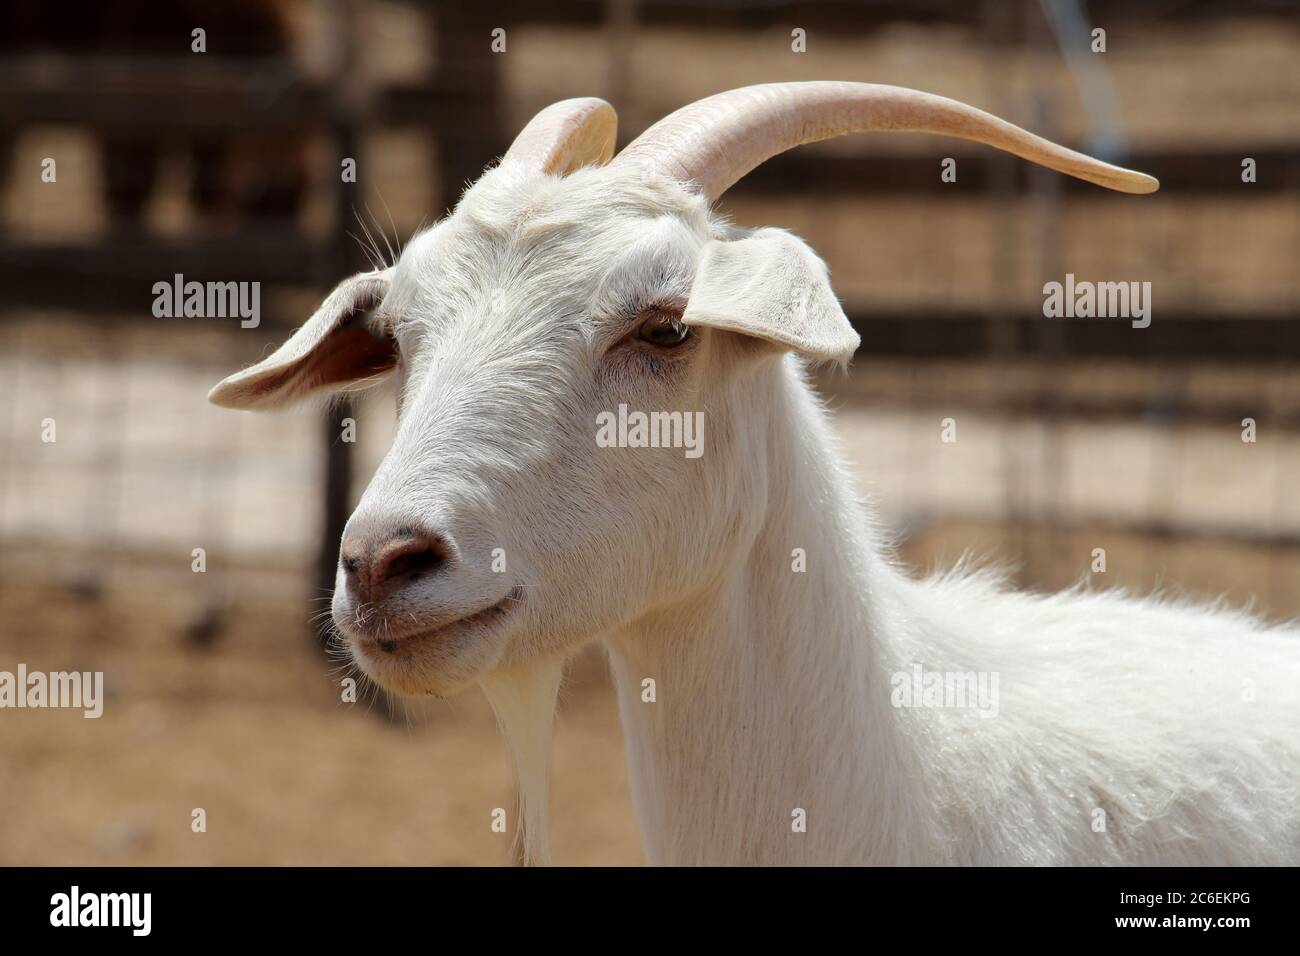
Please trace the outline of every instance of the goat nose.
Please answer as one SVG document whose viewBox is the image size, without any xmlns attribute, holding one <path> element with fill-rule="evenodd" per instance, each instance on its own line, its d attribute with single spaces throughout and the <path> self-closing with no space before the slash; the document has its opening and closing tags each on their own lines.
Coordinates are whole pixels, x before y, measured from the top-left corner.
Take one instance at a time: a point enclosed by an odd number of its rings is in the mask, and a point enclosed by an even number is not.
<svg viewBox="0 0 1300 956">
<path fill-rule="evenodd" d="M 376 600 L 406 583 L 413 582 L 440 569 L 449 559 L 449 549 L 441 536 L 430 532 L 403 529 L 371 546 L 359 546 L 345 540 L 341 549 L 341 561 L 348 587 L 367 600 Z"/>
</svg>

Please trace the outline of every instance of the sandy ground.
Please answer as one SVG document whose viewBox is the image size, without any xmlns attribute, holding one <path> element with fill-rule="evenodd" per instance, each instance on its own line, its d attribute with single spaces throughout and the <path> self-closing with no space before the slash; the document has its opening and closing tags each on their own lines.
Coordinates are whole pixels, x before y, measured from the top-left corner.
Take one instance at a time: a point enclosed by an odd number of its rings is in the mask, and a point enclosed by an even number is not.
<svg viewBox="0 0 1300 956">
<path fill-rule="evenodd" d="M 105 670 L 108 696 L 101 719 L 85 719 L 80 712 L 49 710 L 5 711 L 0 739 L 0 864 L 341 864 L 492 864 L 508 860 L 508 837 L 491 832 L 492 809 L 510 806 L 505 754 L 486 704 L 477 692 L 448 703 L 414 703 L 388 716 L 383 703 L 342 704 L 333 667 L 316 653 L 295 606 L 238 611 L 226 638 L 203 650 L 178 637 L 180 621 L 162 601 L 140 604 L 123 597 L 93 608 L 55 592 L 6 587 L 0 605 L 6 669 L 19 659 L 33 668 Z M 602 660 L 593 654 L 575 665 L 556 739 L 554 850 L 568 864 L 637 864 L 640 858 L 613 703 Z M 193 809 L 206 810 L 206 833 L 191 832 Z"/>
</svg>

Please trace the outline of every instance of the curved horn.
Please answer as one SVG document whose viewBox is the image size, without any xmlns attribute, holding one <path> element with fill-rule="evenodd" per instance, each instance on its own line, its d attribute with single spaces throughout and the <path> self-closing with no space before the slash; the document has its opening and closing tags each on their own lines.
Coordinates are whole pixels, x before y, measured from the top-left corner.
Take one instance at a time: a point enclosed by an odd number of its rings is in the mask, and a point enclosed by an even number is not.
<svg viewBox="0 0 1300 956">
<path fill-rule="evenodd" d="M 588 97 L 559 101 L 540 111 L 516 137 L 501 162 L 525 162 L 548 174 L 564 175 L 584 165 L 605 165 L 613 155 L 617 129 L 617 116 L 610 104 L 601 99 Z"/>
<path fill-rule="evenodd" d="M 699 186 L 711 203 L 763 161 L 795 146 L 850 133 L 883 130 L 937 133 L 984 143 L 1058 171 L 1117 191 L 1148 194 L 1158 189 L 1158 181 L 1148 175 L 1108 164 L 1051 142 L 985 112 L 951 99 L 906 88 L 864 83 L 819 81 L 757 85 L 724 92 L 681 108 L 650 128 L 620 153 L 615 163 L 639 165 Z"/>
</svg>

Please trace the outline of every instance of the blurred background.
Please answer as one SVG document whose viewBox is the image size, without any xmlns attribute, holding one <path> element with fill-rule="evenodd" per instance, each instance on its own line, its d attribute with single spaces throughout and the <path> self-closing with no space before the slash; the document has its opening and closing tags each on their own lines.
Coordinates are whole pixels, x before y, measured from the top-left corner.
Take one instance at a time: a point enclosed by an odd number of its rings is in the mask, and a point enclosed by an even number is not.
<svg viewBox="0 0 1300 956">
<path fill-rule="evenodd" d="M 800 149 L 766 164 L 726 196 L 722 208 L 741 225 L 783 225 L 821 253 L 864 344 L 851 373 L 824 381 L 853 462 L 916 571 L 949 566 L 965 553 L 1010 567 L 1018 585 L 1049 590 L 1079 582 L 1247 603 L 1275 620 L 1300 613 L 1300 72 L 1300 9 L 1281 0 L 940 2 L 669 0 L 431 3 L 360 0 L 122 0 L 83 8 L 8 0 L 0 59 L 0 669 L 105 671 L 108 700 L 99 721 L 69 710 L 0 712 L 0 864 L 504 863 L 507 837 L 489 831 L 491 808 L 510 806 L 505 753 L 478 693 L 445 703 L 342 702 L 339 669 L 323 654 L 312 616 L 325 607 L 343 521 L 392 438 L 393 396 L 382 389 L 344 408 L 264 417 L 207 407 L 207 388 L 284 340 L 339 278 L 368 265 L 362 246 L 396 244 L 441 215 L 534 112 L 560 97 L 602 95 L 620 111 L 620 144 L 681 104 L 730 87 L 780 80 L 845 79 L 898 84 L 956 97 L 1065 143 L 1160 177 L 1162 191 L 1142 199 L 1112 194 L 967 143 L 909 135 L 852 137 Z M 640 863 L 615 710 L 602 656 L 593 651 L 574 664 L 557 729 L 553 845 L 561 863 Z M 1043 285 L 1070 272 L 1085 280 L 1151 282 L 1153 321 L 1043 319 Z M 152 285 L 179 273 L 191 281 L 260 281 L 262 320 L 154 318 Z M 956 158 L 957 182 L 941 182 L 940 162 Z M 357 419 L 356 443 L 339 440 L 345 417 Z M 196 807 L 207 810 L 207 833 L 190 831 Z M 955 420 L 957 442 L 941 441 L 945 418 Z"/>
</svg>

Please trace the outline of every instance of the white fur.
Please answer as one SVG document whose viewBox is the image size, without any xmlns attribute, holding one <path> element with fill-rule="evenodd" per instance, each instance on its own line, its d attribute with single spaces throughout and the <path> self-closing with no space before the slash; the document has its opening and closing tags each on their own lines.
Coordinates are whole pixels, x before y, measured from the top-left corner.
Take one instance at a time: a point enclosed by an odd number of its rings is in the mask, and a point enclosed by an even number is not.
<svg viewBox="0 0 1300 956">
<path fill-rule="evenodd" d="M 988 576 L 952 574 L 917 583 L 893 565 L 835 450 L 827 418 L 790 361 L 747 404 L 765 417 L 773 439 L 748 467 L 771 475 L 766 495 L 753 503 L 763 516 L 741 558 L 710 593 L 650 615 L 609 638 L 648 859 L 656 863 L 1093 864 L 1275 864 L 1300 862 L 1300 637 L 1232 613 L 1082 592 L 1050 596 L 1009 593 Z M 1001 693 L 997 717 L 985 718 L 970 710 L 893 708 L 890 677 L 920 662 L 927 670 L 998 673 Z M 638 697 L 640 675 L 656 676 L 660 703 L 644 705 Z M 809 548 L 809 573 L 788 574 L 790 548 Z M 807 833 L 790 832 L 795 807 L 807 811 Z M 1093 831 L 1096 809 L 1105 810 L 1106 832 Z"/>
<path fill-rule="evenodd" d="M 1078 591 L 1051 597 L 1011 593 L 990 577 L 960 572 L 916 582 L 897 566 L 836 447 L 827 415 L 805 379 L 803 354 L 825 360 L 856 341 L 807 248 L 785 233 L 732 230 L 680 185 L 608 166 L 557 179 L 508 166 L 487 173 L 447 219 L 412 242 L 392 269 L 377 322 L 393 330 L 402 352 L 402 412 L 393 446 L 349 523 L 348 538 L 367 541 L 402 523 L 422 523 L 455 545 L 454 565 L 372 607 L 354 607 L 340 586 L 334 614 L 360 665 L 381 684 L 402 692 L 448 694 L 483 682 L 509 736 L 524 793 L 526 855 L 544 860 L 545 776 L 557 661 L 593 639 L 609 648 L 624 727 L 635 803 L 650 863 L 775 864 L 1199 864 L 1300 863 L 1300 636 L 1237 613 Z M 677 449 L 598 449 L 595 416 L 622 403 L 648 410 L 703 410 L 708 424 L 704 457 L 690 461 Z M 1001 693 L 996 717 L 966 709 L 893 707 L 891 678 L 920 664 L 929 671 L 996 673 Z M 695 343 L 678 358 L 657 362 L 626 343 L 639 308 L 668 301 L 685 307 Z M 412 643 L 387 656 L 361 650 L 365 628 L 407 634 L 503 599 L 511 609 L 503 624 Z M 745 262 L 718 244 L 764 241 L 762 281 L 744 283 Z M 656 680 L 657 701 L 642 702 L 642 679 Z M 792 571 L 793 549 L 806 550 L 807 572 Z M 505 574 L 490 567 L 494 548 L 508 558 Z M 794 811 L 806 812 L 807 832 L 793 832 Z"/>
</svg>

